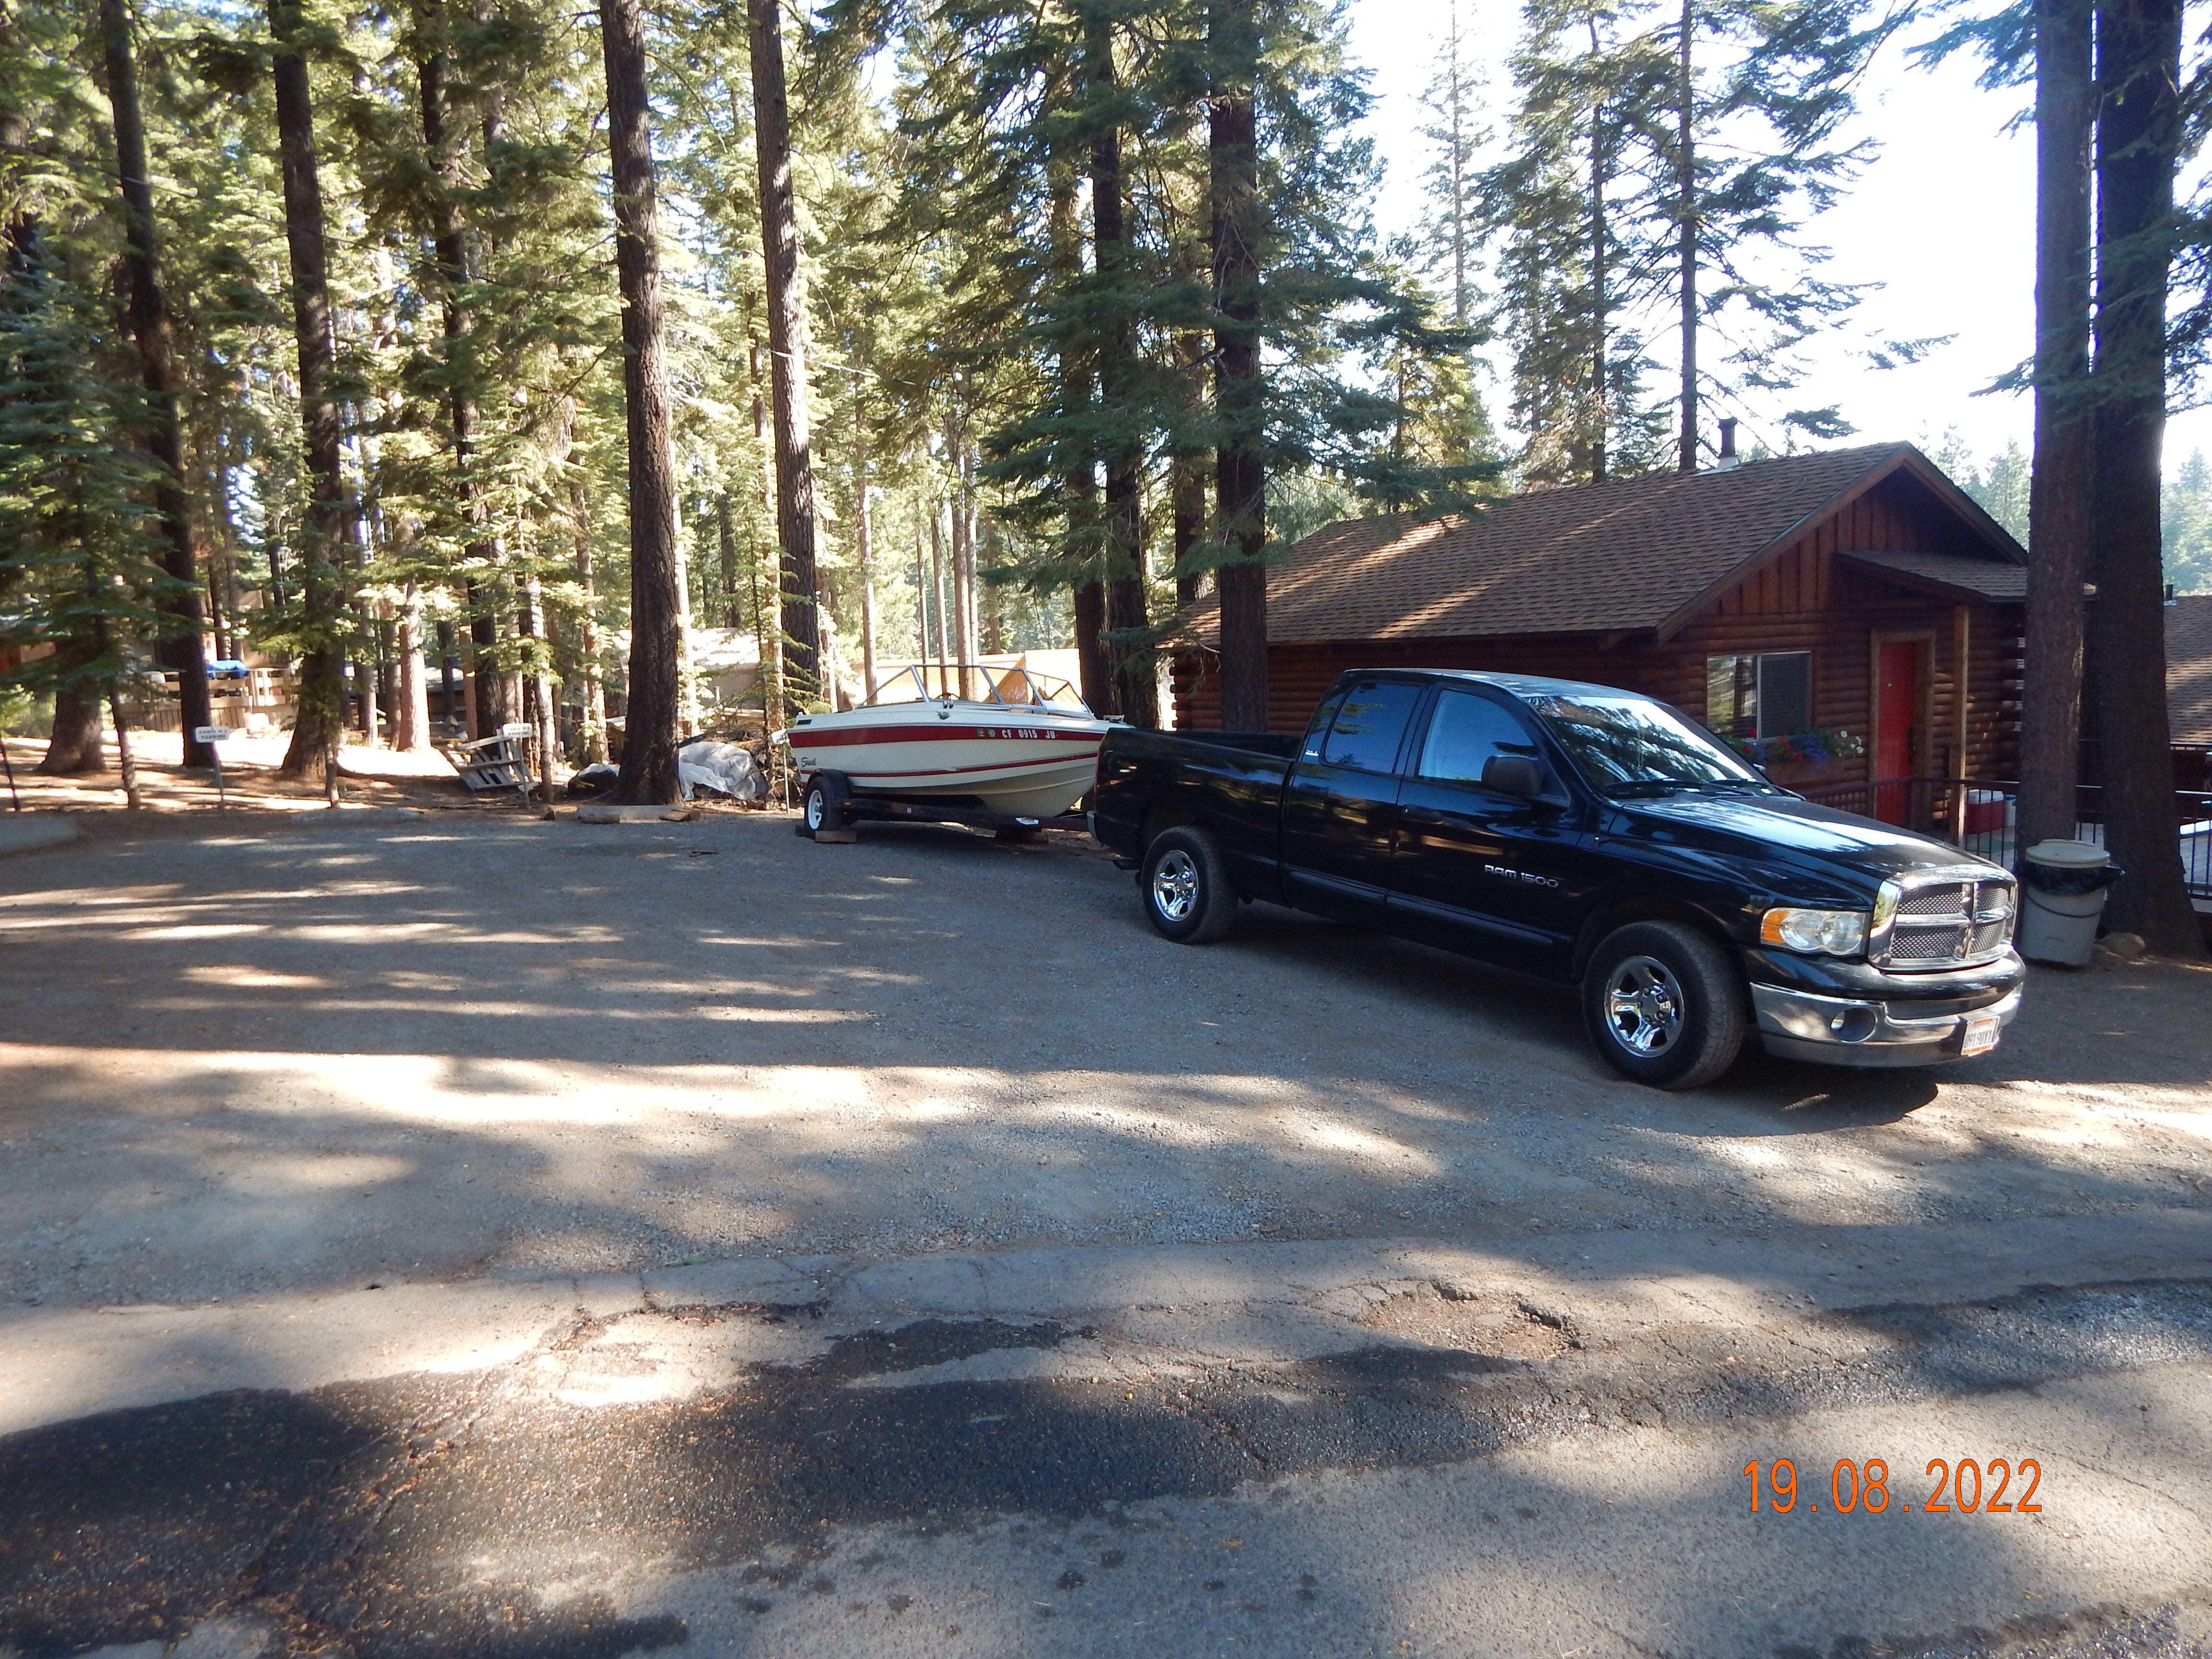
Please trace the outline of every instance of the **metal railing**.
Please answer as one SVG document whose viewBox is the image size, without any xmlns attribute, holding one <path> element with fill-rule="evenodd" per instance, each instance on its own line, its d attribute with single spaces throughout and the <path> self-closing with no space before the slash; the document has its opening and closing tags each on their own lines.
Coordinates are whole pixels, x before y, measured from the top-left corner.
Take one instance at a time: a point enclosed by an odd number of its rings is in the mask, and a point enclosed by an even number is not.
<svg viewBox="0 0 2212 1659">
<path fill-rule="evenodd" d="M 1904 778 L 1819 787 L 1802 791 L 1808 799 L 1932 835 L 1965 850 L 2010 868 L 2014 865 L 2018 784 L 2006 780 Z M 2177 830 L 2187 888 L 2192 897 L 2212 900 L 2212 793 L 2174 792 Z M 2100 845 L 2104 842 L 2103 791 L 2099 785 L 2084 785 L 2078 787 L 2075 838 Z"/>
</svg>

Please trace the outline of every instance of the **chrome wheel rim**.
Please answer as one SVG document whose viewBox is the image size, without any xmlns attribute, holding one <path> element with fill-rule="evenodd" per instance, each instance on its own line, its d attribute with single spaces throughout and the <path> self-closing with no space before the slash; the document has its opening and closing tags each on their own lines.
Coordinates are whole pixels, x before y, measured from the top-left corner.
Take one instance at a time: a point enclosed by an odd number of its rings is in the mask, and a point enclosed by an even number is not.
<svg viewBox="0 0 2212 1659">
<path fill-rule="evenodd" d="M 1678 981 L 1665 964 L 1651 956 L 1639 955 L 1626 958 L 1614 968 L 1604 986 L 1605 1018 L 1613 1039 L 1627 1052 L 1643 1057 L 1656 1056 L 1671 1048 L 1680 1037 L 1684 1021 L 1684 1000 Z"/>
<path fill-rule="evenodd" d="M 818 830 L 821 826 L 826 810 L 825 793 L 818 788 L 809 789 L 805 800 L 805 810 L 807 827 L 811 830 Z"/>
<path fill-rule="evenodd" d="M 1188 853 L 1179 848 L 1169 851 L 1156 865 L 1152 882 L 1152 899 L 1158 913 L 1164 919 L 1175 923 L 1188 919 L 1196 904 L 1200 878 L 1195 862 Z"/>
</svg>

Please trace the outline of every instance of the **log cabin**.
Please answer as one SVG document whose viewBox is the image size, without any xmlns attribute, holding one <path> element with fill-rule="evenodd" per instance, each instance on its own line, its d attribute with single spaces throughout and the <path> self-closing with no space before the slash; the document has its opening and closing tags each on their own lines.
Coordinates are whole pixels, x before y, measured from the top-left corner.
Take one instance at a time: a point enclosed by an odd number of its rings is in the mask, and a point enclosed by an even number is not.
<svg viewBox="0 0 2212 1659">
<path fill-rule="evenodd" d="M 1539 674 L 1630 688 L 1667 701 L 1751 748 L 1781 783 L 1822 790 L 1896 779 L 2009 779 L 2015 767 L 2026 553 L 2014 538 L 1911 445 L 1891 444 L 1742 461 L 1694 474 L 1664 474 L 1527 492 L 1463 517 L 1382 516 L 1337 522 L 1298 541 L 1268 570 L 1268 724 L 1273 732 L 1302 732 L 1325 686 L 1346 669 L 1413 665 Z M 1184 611 L 1171 663 L 1176 725 L 1188 729 L 1218 725 L 1218 617 L 1204 599 Z M 1849 804 L 1903 821 L 1926 792 L 1896 789 Z"/>
</svg>

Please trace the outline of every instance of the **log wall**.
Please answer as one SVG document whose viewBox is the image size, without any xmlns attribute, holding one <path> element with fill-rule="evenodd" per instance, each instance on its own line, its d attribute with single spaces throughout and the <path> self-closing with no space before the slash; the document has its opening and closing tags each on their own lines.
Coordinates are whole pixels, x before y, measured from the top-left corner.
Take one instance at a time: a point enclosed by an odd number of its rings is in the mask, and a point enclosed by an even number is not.
<svg viewBox="0 0 2212 1659">
<path fill-rule="evenodd" d="M 1324 690 L 1339 673 L 1357 668 L 1415 667 L 1475 669 L 1585 680 L 1638 690 L 1705 716 L 1706 659 L 1711 655 L 1803 650 L 1813 653 L 1814 724 L 1856 735 L 1868 752 L 1799 781 L 1848 783 L 1866 780 L 1872 758 L 1875 636 L 1926 635 L 1919 775 L 1961 776 L 1958 750 L 1959 621 L 1966 619 L 1968 726 L 1963 775 L 2008 779 L 2016 771 L 2021 669 L 2021 606 L 1984 602 L 1959 605 L 1837 563 L 1838 551 L 1960 551 L 1960 527 L 1914 487 L 1863 497 L 1822 521 L 1717 599 L 1673 637 L 1553 635 L 1270 644 L 1269 729 L 1302 732 Z M 1173 667 L 1175 725 L 1188 730 L 1218 726 L 1219 701 L 1210 653 L 1182 655 Z"/>
</svg>

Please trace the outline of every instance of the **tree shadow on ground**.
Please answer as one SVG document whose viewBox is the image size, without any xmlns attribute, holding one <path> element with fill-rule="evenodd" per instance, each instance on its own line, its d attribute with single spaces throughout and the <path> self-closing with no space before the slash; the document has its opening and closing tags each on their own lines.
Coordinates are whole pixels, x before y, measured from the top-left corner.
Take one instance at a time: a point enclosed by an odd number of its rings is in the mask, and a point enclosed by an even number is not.
<svg viewBox="0 0 2212 1659">
<path fill-rule="evenodd" d="M 0 1149 L 8 1281 L 30 1294 L 128 1301 L 272 1282 L 349 1283 L 384 1271 L 584 1273 L 776 1249 L 886 1255 L 1048 1240 L 1107 1242 L 1434 1233 L 1510 1246 L 1531 1224 L 1666 1230 L 1875 1216 L 1921 1221 L 2190 1200 L 2152 1146 L 2092 1155 L 1959 1123 L 1935 1169 L 1924 1144 L 1860 1133 L 1907 1123 L 1948 1085 L 2095 1078 L 2100 1086 L 2173 1089 L 2203 1070 L 2201 1020 L 2142 1044 L 2067 1036 L 2149 1023 L 2138 1005 L 2201 988 L 2155 972 L 2036 985 L 2016 1034 L 2048 1018 L 2058 1031 L 1946 1070 L 1866 1074 L 1752 1058 L 1717 1089 L 1675 1096 L 1626 1085 L 1599 1066 L 1557 989 L 1423 948 L 1254 904 L 1225 944 L 1196 951 L 1161 941 L 1139 920 L 1129 878 L 1070 837 L 1018 847 L 954 830 L 870 828 L 848 848 L 796 841 L 780 820 L 727 818 L 682 825 L 422 824 L 118 843 L 0 867 L 0 998 L 11 1010 Z M 1782 1136 L 1799 1145 L 1789 1167 L 1745 1165 L 1730 1149 Z M 1837 1208 L 1824 1192 L 1872 1179 L 1906 1198 Z"/>
</svg>

